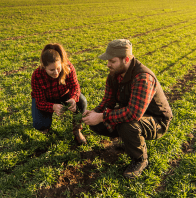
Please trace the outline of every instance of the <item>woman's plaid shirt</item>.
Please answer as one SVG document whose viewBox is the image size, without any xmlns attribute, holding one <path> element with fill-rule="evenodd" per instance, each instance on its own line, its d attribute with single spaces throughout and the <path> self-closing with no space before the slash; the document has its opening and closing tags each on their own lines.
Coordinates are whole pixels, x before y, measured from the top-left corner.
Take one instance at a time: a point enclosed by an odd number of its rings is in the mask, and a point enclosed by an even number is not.
<svg viewBox="0 0 196 198">
<path fill-rule="evenodd" d="M 109 85 L 107 80 L 106 83 L 105 94 L 102 101 L 95 109 L 95 111 L 102 112 L 103 112 L 103 122 L 107 128 L 108 130 L 112 132 L 115 128 L 116 124 L 124 122 L 129 122 L 133 120 L 135 120 L 139 121 L 141 117 L 142 117 L 151 101 L 155 93 L 156 87 L 156 82 L 154 78 L 150 74 L 146 73 L 141 73 L 137 75 L 136 75 L 132 85 L 131 92 L 128 104 L 127 106 L 119 109 L 115 109 L 113 108 L 119 100 L 120 96 L 120 92 L 118 89 L 117 95 L 118 101 L 116 101 L 115 97 L 112 97 L 112 93 L 113 91 L 111 87 Z M 117 78 L 119 83 L 123 80 L 120 74 Z M 106 107 L 112 107 L 110 108 L 104 108 Z"/>
<path fill-rule="evenodd" d="M 65 85 L 59 84 L 59 78 L 53 78 L 48 75 L 44 69 L 37 68 L 32 75 L 31 83 L 32 89 L 31 95 L 36 101 L 36 105 L 38 109 L 44 111 L 49 112 L 53 112 L 53 106 L 55 102 L 59 100 L 62 96 L 68 93 L 69 93 L 69 97 L 74 99 L 77 103 L 79 101 L 80 91 L 80 87 L 77 78 L 76 72 L 74 66 L 69 62 L 68 61 L 69 68 L 70 66 L 70 71 L 69 75 L 66 76 Z"/>
</svg>

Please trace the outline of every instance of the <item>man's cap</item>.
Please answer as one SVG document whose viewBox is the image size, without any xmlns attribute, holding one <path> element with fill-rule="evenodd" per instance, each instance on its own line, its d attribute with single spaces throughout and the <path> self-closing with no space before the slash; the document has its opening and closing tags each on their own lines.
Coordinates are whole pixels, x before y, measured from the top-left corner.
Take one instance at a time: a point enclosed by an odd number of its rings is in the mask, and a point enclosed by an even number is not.
<svg viewBox="0 0 196 198">
<path fill-rule="evenodd" d="M 111 59 L 115 57 L 126 57 L 130 55 L 132 55 L 132 45 L 130 41 L 126 39 L 118 39 L 111 41 L 108 45 L 106 50 L 107 51 L 98 57 L 103 60 L 107 60 Z"/>
</svg>

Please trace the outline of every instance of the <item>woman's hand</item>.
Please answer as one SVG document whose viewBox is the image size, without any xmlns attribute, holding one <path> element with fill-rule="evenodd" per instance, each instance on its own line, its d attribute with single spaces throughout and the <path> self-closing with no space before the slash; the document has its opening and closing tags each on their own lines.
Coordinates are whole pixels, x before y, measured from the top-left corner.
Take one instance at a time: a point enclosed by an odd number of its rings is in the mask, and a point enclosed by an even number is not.
<svg viewBox="0 0 196 198">
<path fill-rule="evenodd" d="M 63 105 L 61 104 L 54 104 L 53 107 L 54 112 L 59 116 L 60 116 L 64 113 L 62 111 L 61 113 L 61 109 L 63 108 Z"/>
<path fill-rule="evenodd" d="M 76 112 L 76 104 L 75 100 L 71 98 L 72 99 L 67 100 L 66 102 L 70 104 L 70 107 L 68 109 L 73 112 Z"/>
</svg>

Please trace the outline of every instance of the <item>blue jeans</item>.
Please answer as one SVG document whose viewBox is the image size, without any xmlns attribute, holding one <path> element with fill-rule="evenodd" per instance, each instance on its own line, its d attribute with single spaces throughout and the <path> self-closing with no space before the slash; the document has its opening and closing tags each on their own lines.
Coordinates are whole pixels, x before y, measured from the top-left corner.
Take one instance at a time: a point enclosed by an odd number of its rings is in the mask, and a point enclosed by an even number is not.
<svg viewBox="0 0 196 198">
<path fill-rule="evenodd" d="M 33 126 L 34 128 L 41 131 L 50 128 L 52 123 L 52 117 L 53 113 L 42 111 L 38 109 L 37 110 L 35 98 L 32 98 L 32 108 Z M 79 98 L 79 102 L 76 103 L 77 107 L 80 111 L 82 113 L 86 110 L 87 106 L 87 102 L 85 97 L 82 93 Z M 62 102 L 66 105 L 65 101 L 67 101 L 69 99 L 68 94 L 64 96 L 56 103 L 60 103 L 59 104 Z M 78 113 L 78 111 L 75 112 Z"/>
</svg>

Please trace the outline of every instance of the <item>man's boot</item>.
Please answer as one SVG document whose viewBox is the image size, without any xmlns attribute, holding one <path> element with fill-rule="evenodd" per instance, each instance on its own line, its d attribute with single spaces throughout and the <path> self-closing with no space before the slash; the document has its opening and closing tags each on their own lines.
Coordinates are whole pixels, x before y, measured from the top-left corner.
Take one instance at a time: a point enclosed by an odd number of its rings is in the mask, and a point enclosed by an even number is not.
<svg viewBox="0 0 196 198">
<path fill-rule="evenodd" d="M 127 167 L 123 175 L 128 178 L 132 179 L 136 177 L 140 176 L 143 171 L 148 165 L 148 160 L 147 151 L 146 144 L 144 145 L 145 149 L 145 150 L 143 154 L 140 158 L 136 159 L 132 159 L 132 160 L 131 164 Z"/>
</svg>

